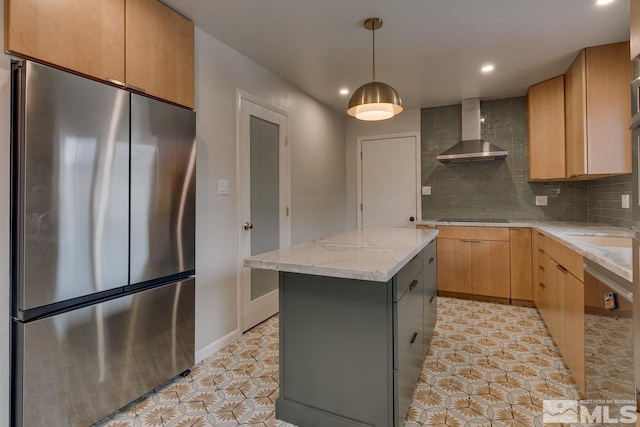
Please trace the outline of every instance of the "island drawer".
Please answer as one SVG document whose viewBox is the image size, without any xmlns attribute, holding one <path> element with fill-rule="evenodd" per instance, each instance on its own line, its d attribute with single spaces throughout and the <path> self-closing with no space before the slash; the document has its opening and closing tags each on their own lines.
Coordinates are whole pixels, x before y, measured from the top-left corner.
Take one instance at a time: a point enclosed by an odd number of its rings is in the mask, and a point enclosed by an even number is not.
<svg viewBox="0 0 640 427">
<path fill-rule="evenodd" d="M 398 302 L 402 297 L 402 296 L 411 286 L 415 287 L 414 281 L 420 281 L 421 279 L 420 274 L 423 268 L 423 251 L 421 251 L 412 258 L 397 274 L 395 278 L 393 295 L 394 294 L 393 302 Z"/>
</svg>

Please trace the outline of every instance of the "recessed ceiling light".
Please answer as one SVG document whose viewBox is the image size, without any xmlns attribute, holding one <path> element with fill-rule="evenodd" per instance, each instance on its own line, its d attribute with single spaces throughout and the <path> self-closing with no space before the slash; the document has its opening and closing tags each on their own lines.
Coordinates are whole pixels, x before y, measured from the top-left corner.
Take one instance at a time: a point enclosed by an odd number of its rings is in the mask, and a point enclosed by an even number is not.
<svg viewBox="0 0 640 427">
<path fill-rule="evenodd" d="M 349 94 L 349 90 L 345 88 L 343 88 L 339 90 L 339 92 L 341 95 L 345 95 Z"/>
<path fill-rule="evenodd" d="M 596 5 L 602 6 L 613 2 L 615 0 L 597 0 L 596 3 Z"/>
<path fill-rule="evenodd" d="M 481 71 L 484 73 L 488 73 L 494 70 L 494 65 L 490 64 L 489 64 L 482 66 Z"/>
</svg>

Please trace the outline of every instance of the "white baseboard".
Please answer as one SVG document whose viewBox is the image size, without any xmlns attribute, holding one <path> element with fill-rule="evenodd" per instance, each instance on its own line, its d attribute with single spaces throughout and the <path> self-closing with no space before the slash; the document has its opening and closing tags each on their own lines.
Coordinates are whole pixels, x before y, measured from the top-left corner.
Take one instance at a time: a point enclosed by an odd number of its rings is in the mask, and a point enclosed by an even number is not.
<svg viewBox="0 0 640 427">
<path fill-rule="evenodd" d="M 241 337 L 242 333 L 237 329 L 228 334 L 216 340 L 200 350 L 196 351 L 195 355 L 195 359 L 196 363 L 198 363 L 215 353 L 227 345 L 235 341 Z"/>
</svg>

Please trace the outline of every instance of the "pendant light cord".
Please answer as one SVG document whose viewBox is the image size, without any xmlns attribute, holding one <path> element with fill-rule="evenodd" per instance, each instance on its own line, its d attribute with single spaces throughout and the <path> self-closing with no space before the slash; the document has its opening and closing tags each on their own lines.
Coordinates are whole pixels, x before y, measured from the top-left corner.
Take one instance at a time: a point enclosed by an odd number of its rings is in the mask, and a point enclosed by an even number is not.
<svg viewBox="0 0 640 427">
<path fill-rule="evenodd" d="M 376 77 L 375 58 L 375 22 L 372 26 L 372 33 L 373 33 L 372 37 L 373 43 L 373 52 L 372 59 L 373 57 L 372 66 L 372 81 L 376 82 Z"/>
</svg>

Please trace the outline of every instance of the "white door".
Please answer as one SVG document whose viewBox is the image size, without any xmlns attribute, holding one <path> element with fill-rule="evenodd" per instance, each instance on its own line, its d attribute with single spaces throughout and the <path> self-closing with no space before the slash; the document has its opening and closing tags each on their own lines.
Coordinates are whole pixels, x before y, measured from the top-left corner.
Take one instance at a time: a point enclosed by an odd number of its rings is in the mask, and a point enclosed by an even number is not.
<svg viewBox="0 0 640 427">
<path fill-rule="evenodd" d="M 360 152 L 359 165 L 358 206 L 360 210 L 358 217 L 358 228 L 391 227 L 415 227 L 415 221 L 421 217 L 421 202 L 419 194 L 420 182 L 420 141 L 419 134 L 403 134 L 394 136 L 358 138 Z"/>
<path fill-rule="evenodd" d="M 241 204 L 240 239 L 240 272 L 242 308 L 241 320 L 243 332 L 278 312 L 278 273 L 274 271 L 261 270 L 242 267 L 242 259 L 248 256 L 263 253 L 290 245 L 288 148 L 286 144 L 287 119 L 284 113 L 257 100 L 242 92 L 239 97 L 240 107 L 239 134 Z"/>
</svg>

